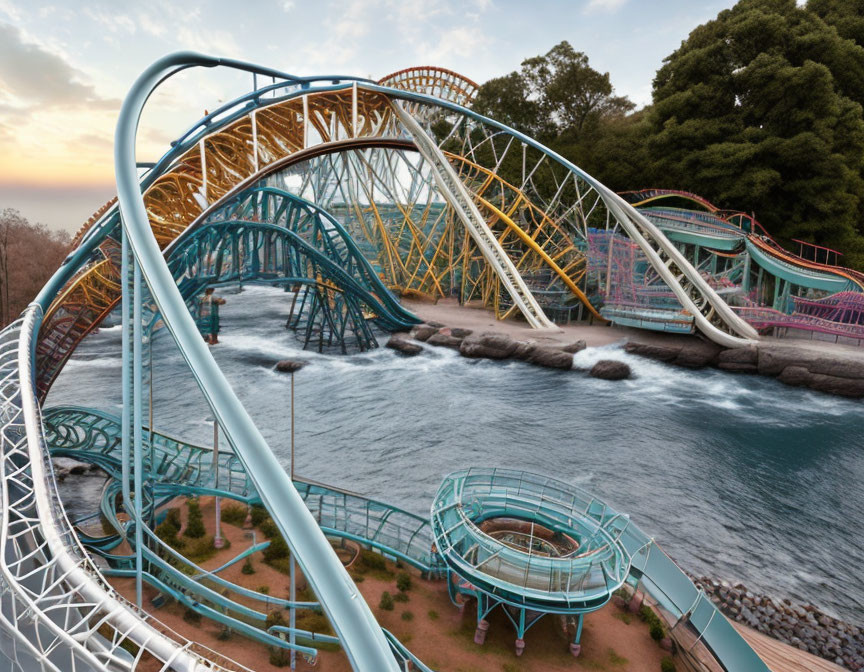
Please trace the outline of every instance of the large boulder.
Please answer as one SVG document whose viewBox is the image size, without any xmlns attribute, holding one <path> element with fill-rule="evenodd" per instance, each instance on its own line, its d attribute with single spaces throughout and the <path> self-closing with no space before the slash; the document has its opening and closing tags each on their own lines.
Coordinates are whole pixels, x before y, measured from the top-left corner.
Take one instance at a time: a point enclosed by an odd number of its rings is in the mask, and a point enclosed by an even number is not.
<svg viewBox="0 0 864 672">
<path fill-rule="evenodd" d="M 524 360 L 532 364 L 549 368 L 564 369 L 571 370 L 573 363 L 573 355 L 565 352 L 559 349 L 539 345 L 534 347 Z"/>
<path fill-rule="evenodd" d="M 385 345 L 385 347 L 392 349 L 406 356 L 415 356 L 423 351 L 423 347 L 408 340 L 405 334 L 397 333 L 392 335 Z"/>
<path fill-rule="evenodd" d="M 805 386 L 809 387 L 813 381 L 813 375 L 805 367 L 799 366 L 788 366 L 779 373 L 778 379 L 785 384 L 792 386 Z"/>
<path fill-rule="evenodd" d="M 589 373 L 592 377 L 605 380 L 622 380 L 631 377 L 631 369 L 626 363 L 614 360 L 600 360 L 592 367 Z"/>
<path fill-rule="evenodd" d="M 763 344 L 758 347 L 758 370 L 762 375 L 778 376 L 787 366 L 801 366 L 815 374 L 856 379 L 864 379 L 864 358 L 851 356 L 839 351 L 833 352 L 825 350 L 818 350 L 811 347 L 782 344 L 778 345 Z"/>
<path fill-rule="evenodd" d="M 532 341 L 516 341 L 514 349 L 510 356 L 523 361 L 527 361 L 536 348 L 538 347 L 536 343 Z"/>
<path fill-rule="evenodd" d="M 696 339 L 692 339 L 684 344 L 672 363 L 681 366 L 692 368 L 701 368 L 715 363 L 722 348 L 716 344 Z"/>
<path fill-rule="evenodd" d="M 463 339 L 459 349 L 462 355 L 469 358 L 505 359 L 512 356 L 517 347 L 517 343 L 512 338 L 505 334 L 494 332 L 485 332 L 481 334 L 472 334 Z"/>
<path fill-rule="evenodd" d="M 451 329 L 445 327 L 440 329 L 439 331 L 428 338 L 426 342 L 431 345 L 453 348 L 458 350 L 460 348 L 463 338 L 453 335 Z"/>
<path fill-rule="evenodd" d="M 564 352 L 574 354 L 586 349 L 587 345 L 585 340 L 580 339 L 572 343 L 563 346 L 561 349 Z"/>
<path fill-rule="evenodd" d="M 736 348 L 722 350 L 717 357 L 717 365 L 719 369 L 733 372 L 754 373 L 758 372 L 758 350 L 752 346 Z"/>
<path fill-rule="evenodd" d="M 428 324 L 423 324 L 413 327 L 410 333 L 410 337 L 416 340 L 425 342 L 432 336 L 437 333 L 440 327 Z"/>
<path fill-rule="evenodd" d="M 624 349 L 626 352 L 665 362 L 670 362 L 676 359 L 682 348 L 680 345 L 674 346 L 663 346 L 631 341 L 625 344 Z"/>
</svg>

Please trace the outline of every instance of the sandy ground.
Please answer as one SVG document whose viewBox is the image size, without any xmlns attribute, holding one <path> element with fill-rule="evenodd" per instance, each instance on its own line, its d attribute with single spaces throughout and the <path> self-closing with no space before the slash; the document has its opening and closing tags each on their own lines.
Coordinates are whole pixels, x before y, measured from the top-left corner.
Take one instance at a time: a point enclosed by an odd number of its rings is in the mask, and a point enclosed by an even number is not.
<svg viewBox="0 0 864 672">
<path fill-rule="evenodd" d="M 568 653 L 568 641 L 554 617 L 545 617 L 526 634 L 526 651 L 519 658 L 514 653 L 515 632 L 501 611 L 494 612 L 490 618 L 491 626 L 484 646 L 474 644 L 475 614 L 470 605 L 461 612 L 450 603 L 444 581 L 424 581 L 412 570 L 413 583 L 407 603 L 397 602 L 393 611 L 384 611 L 378 608 L 384 590 L 396 595 L 396 567 L 389 562 L 387 571 L 354 572 L 363 578 L 357 584 L 381 625 L 395 634 L 411 651 L 432 668 L 444 672 L 561 672 L 579 670 L 627 672 L 657 672 L 665 652 L 649 637 L 647 625 L 638 618 L 627 615 L 610 605 L 586 617 L 582 639 L 583 653 L 577 660 Z M 156 619 L 172 630 L 256 672 L 273 672 L 282 669 L 270 664 L 268 648 L 234 633 L 226 642 L 216 639 L 221 627 L 205 618 L 197 625 L 183 620 L 185 608 L 174 603 L 155 610 L 149 605 L 158 592 L 145 585 L 144 602 Z M 270 594 L 288 598 L 288 577 L 263 563 L 257 553 L 253 558 L 255 574 L 241 574 L 241 562 L 220 573 L 225 579 L 253 589 L 268 586 Z M 223 534 L 232 545 L 201 565 L 207 569 L 217 568 L 253 543 L 241 528 L 223 524 Z M 321 651 L 316 669 L 325 672 L 351 672 L 348 660 L 342 651 Z M 202 497 L 201 502 L 208 533 L 214 532 L 214 499 Z M 130 579 L 115 579 L 111 582 L 126 598 L 134 600 L 134 582 Z M 299 658 L 298 670 L 314 669 Z M 184 521 L 186 506 L 181 506 Z M 172 505 L 176 506 L 184 500 L 178 499 Z"/>
<path fill-rule="evenodd" d="M 526 322 L 517 319 L 497 320 L 490 310 L 480 307 L 469 307 L 460 305 L 456 299 L 441 299 L 435 304 L 401 298 L 406 308 L 425 321 L 435 321 L 447 326 L 467 328 L 478 332 L 487 331 L 495 331 L 505 333 L 518 340 L 532 340 L 542 344 L 566 344 L 583 338 L 589 346 L 600 346 L 623 340 L 631 334 L 632 330 L 605 325 L 583 323 L 563 326 L 554 329 L 544 330 L 532 329 Z"/>
</svg>

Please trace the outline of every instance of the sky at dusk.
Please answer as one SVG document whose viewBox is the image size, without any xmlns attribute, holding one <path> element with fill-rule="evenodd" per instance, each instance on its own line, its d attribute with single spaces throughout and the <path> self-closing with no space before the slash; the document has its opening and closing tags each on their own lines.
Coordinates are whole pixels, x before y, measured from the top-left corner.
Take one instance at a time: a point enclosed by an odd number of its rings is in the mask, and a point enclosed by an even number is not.
<svg viewBox="0 0 864 672">
<path fill-rule="evenodd" d="M 0 209 L 14 207 L 32 221 L 40 221 L 53 228 L 74 231 L 114 192 L 112 149 L 114 127 L 122 98 L 137 75 L 156 58 L 182 48 L 252 61 L 298 75 L 317 74 L 359 75 L 375 78 L 412 65 L 440 65 L 480 82 L 516 69 L 524 58 L 542 54 L 564 39 L 588 55 L 594 68 L 609 72 L 615 89 L 641 105 L 650 102 L 652 79 L 663 58 L 673 51 L 693 28 L 734 4 L 734 0 L 441 0 L 229 0 L 70 1 L 0 0 Z M 173 77 L 149 102 L 139 130 L 138 161 L 156 161 L 167 149 L 170 142 L 201 117 L 203 112 L 251 89 L 251 75 L 198 69 Z"/>
</svg>

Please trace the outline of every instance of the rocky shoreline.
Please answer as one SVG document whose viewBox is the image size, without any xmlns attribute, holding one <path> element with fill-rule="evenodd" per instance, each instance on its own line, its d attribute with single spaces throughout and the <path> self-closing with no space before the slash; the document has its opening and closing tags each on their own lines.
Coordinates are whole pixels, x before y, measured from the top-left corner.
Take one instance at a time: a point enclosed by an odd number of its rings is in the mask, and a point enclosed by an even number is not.
<svg viewBox="0 0 864 672">
<path fill-rule="evenodd" d="M 852 357 L 846 352 L 829 348 L 817 348 L 810 344 L 766 342 L 747 347 L 727 349 L 695 337 L 661 343 L 631 339 L 624 346 L 625 351 L 675 365 L 691 368 L 713 367 L 730 372 L 755 374 L 772 377 L 787 385 L 808 388 L 825 393 L 856 399 L 864 398 L 864 356 Z"/>
<path fill-rule="evenodd" d="M 470 329 L 451 327 L 435 322 L 429 322 L 416 326 L 408 333 L 400 332 L 392 335 L 385 346 L 407 356 L 415 356 L 424 350 L 418 342 L 433 346 L 453 348 L 466 358 L 483 358 L 497 360 L 514 359 L 538 366 L 564 370 L 573 369 L 573 355 L 588 347 L 584 339 L 564 344 L 539 344 L 531 340 L 517 340 L 504 333 L 493 331 L 477 333 Z M 610 360 L 600 360 L 588 372 L 591 376 L 608 380 L 621 380 L 631 377 L 630 367 L 622 362 Z"/>
<path fill-rule="evenodd" d="M 830 661 L 855 672 L 864 672 L 864 630 L 857 626 L 841 621 L 826 614 L 813 605 L 798 605 L 787 599 L 779 601 L 762 594 L 754 593 L 741 584 L 732 585 L 725 581 L 718 581 L 709 577 L 690 575 L 695 585 L 703 590 L 721 611 L 730 619 L 745 625 L 782 642 Z"/>
</svg>

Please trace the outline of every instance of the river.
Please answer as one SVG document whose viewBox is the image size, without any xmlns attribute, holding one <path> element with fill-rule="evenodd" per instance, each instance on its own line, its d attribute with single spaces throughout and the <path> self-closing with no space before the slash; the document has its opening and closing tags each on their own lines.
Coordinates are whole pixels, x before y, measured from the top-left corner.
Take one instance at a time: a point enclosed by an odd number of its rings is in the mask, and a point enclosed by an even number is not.
<svg viewBox="0 0 864 672">
<path fill-rule="evenodd" d="M 287 296 L 273 288 L 249 287 L 223 305 L 221 342 L 212 353 L 277 456 L 287 465 L 289 453 L 289 377 L 272 370 L 276 359 L 305 359 L 309 364 L 296 375 L 297 474 L 366 494 L 425 515 L 444 474 L 471 465 L 498 466 L 544 473 L 588 489 L 631 517 L 686 570 L 743 583 L 753 590 L 816 605 L 841 618 L 861 624 L 864 586 L 858 577 L 864 558 L 864 429 L 861 403 L 785 386 L 769 379 L 710 370 L 688 371 L 626 354 L 618 344 L 577 353 L 575 363 L 584 366 L 600 358 L 617 358 L 631 365 L 636 378 L 621 382 L 598 381 L 581 373 L 541 369 L 524 363 L 466 360 L 451 350 L 429 347 L 419 356 L 406 359 L 385 348 L 358 355 L 330 356 L 301 351 L 292 332 L 284 330 Z M 154 338 L 154 425 L 159 431 L 204 444 L 212 441 L 212 419 L 201 394 L 168 334 Z M 114 326 L 88 337 L 71 359 L 49 395 L 48 406 L 67 404 L 90 406 L 120 414 L 120 329 Z M 100 485 L 93 478 L 66 482 L 61 491 L 73 516 L 89 512 Z"/>
</svg>

